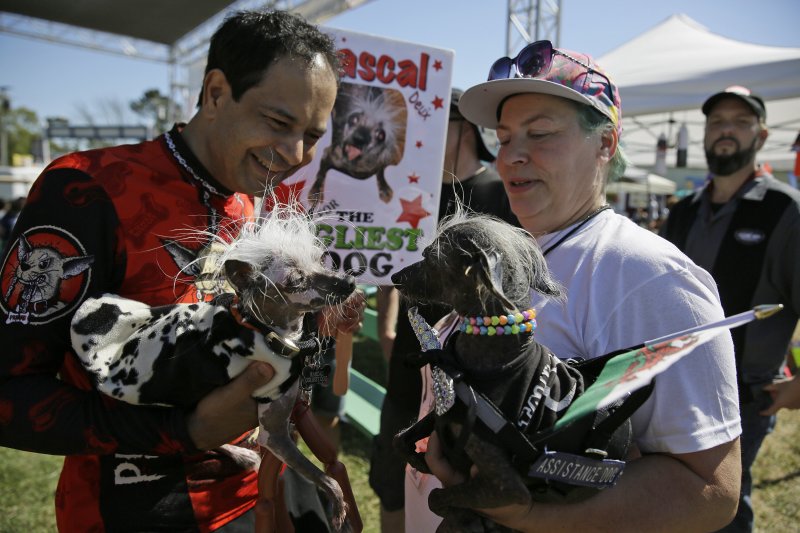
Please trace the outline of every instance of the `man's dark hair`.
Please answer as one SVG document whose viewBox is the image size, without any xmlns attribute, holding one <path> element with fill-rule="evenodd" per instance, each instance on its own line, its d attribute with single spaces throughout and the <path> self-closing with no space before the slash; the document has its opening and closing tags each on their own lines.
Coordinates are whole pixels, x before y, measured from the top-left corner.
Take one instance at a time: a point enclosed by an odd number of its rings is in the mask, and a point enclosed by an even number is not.
<svg viewBox="0 0 800 533">
<path fill-rule="evenodd" d="M 272 10 L 268 11 L 241 11 L 227 17 L 211 38 L 205 74 L 214 69 L 219 69 L 224 73 L 231 87 L 233 99 L 237 102 L 247 90 L 259 83 L 272 63 L 285 57 L 305 61 L 308 65 L 319 53 L 326 59 L 338 81 L 340 69 L 338 55 L 331 37 L 325 34 L 299 16 L 283 11 Z M 202 104 L 202 88 L 198 101 L 198 107 Z"/>
</svg>

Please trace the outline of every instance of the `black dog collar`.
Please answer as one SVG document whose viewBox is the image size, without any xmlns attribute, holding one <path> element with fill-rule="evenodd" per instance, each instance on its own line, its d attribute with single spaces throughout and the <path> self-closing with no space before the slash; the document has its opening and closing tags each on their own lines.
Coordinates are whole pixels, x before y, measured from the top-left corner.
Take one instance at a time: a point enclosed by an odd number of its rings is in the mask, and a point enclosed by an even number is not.
<svg viewBox="0 0 800 533">
<path fill-rule="evenodd" d="M 217 298 L 214 302 L 224 305 L 226 301 L 226 297 L 230 298 L 229 309 L 239 323 L 262 334 L 269 348 L 275 353 L 285 358 L 303 357 L 320 353 L 325 350 L 329 342 L 329 338 L 318 339 L 314 332 L 305 332 L 300 340 L 296 342 L 281 335 L 273 328 L 252 317 L 243 309 L 239 307 L 237 297 L 225 294 Z"/>
</svg>

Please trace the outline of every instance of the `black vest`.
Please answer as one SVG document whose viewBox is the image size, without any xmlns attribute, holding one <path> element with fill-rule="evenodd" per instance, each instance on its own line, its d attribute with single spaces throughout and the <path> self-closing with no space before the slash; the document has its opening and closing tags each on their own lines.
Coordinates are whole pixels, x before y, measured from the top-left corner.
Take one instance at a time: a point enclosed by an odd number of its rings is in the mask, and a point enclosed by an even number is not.
<svg viewBox="0 0 800 533">
<path fill-rule="evenodd" d="M 717 284 L 723 309 L 728 316 L 749 310 L 754 306 L 753 297 L 762 271 L 767 250 L 772 233 L 785 211 L 792 203 L 792 199 L 779 191 L 768 190 L 762 200 L 738 199 L 738 205 L 720 245 L 711 273 Z M 688 198 L 675 205 L 670 215 L 670 220 L 664 236 L 682 250 L 686 250 L 686 244 L 689 233 L 696 220 L 701 202 Z M 731 330 L 736 355 L 737 365 L 740 365 L 746 339 L 747 327 L 742 327 Z M 747 236 L 764 236 L 759 242 L 748 241 Z"/>
</svg>

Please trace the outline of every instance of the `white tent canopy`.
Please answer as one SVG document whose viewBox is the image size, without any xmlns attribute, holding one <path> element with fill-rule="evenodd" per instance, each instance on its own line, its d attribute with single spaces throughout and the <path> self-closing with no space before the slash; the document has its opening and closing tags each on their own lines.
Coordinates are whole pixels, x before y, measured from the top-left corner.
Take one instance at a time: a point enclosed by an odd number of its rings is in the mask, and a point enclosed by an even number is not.
<svg viewBox="0 0 800 533">
<path fill-rule="evenodd" d="M 606 193 L 637 193 L 663 195 L 675 194 L 676 188 L 676 183 L 671 180 L 637 167 L 633 166 L 629 166 L 626 170 L 623 177 L 616 181 L 608 184 L 606 188 Z"/>
<path fill-rule="evenodd" d="M 793 167 L 795 157 L 790 149 L 800 129 L 800 48 L 773 47 L 741 42 L 714 34 L 687 16 L 675 15 L 600 58 L 598 62 L 619 86 L 623 105 L 623 142 L 628 154 L 636 165 L 651 168 L 655 161 L 655 145 L 660 133 L 666 134 L 671 148 L 666 162 L 673 168 L 676 160 L 674 146 L 679 127 L 685 122 L 689 131 L 689 168 L 706 168 L 702 144 L 704 117 L 699 109 L 707 97 L 731 85 L 743 85 L 767 100 L 767 123 L 770 129 L 770 137 L 759 155 L 760 162 L 769 162 L 775 170 L 787 170 Z"/>
</svg>

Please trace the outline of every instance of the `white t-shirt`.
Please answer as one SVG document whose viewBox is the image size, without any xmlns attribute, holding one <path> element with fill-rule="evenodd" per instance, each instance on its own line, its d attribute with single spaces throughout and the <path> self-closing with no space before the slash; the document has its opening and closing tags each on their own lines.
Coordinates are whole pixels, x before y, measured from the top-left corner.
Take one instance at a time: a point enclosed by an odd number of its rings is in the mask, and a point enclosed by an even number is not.
<svg viewBox="0 0 800 533">
<path fill-rule="evenodd" d="M 604 211 L 547 254 L 546 260 L 554 276 L 566 289 L 567 301 L 548 300 L 532 292 L 532 303 L 537 312 L 536 340 L 562 359 L 573 357 L 592 358 L 695 326 L 724 318 L 714 279 L 663 238 L 610 211 Z M 657 377 L 653 393 L 632 417 L 634 437 L 643 452 L 687 453 L 704 450 L 732 440 L 741 433 L 733 346 L 729 334 L 724 333 L 700 347 Z M 544 251 L 567 233 L 569 229 L 539 238 L 540 245 Z"/>
<path fill-rule="evenodd" d="M 546 259 L 553 276 L 565 287 L 566 301 L 549 300 L 532 292 L 532 305 L 537 311 L 536 340 L 562 359 L 577 357 L 588 359 L 692 327 L 722 319 L 724 315 L 714 281 L 706 271 L 696 265 L 668 241 L 609 210 L 600 213 L 546 255 Z M 688 453 L 704 450 L 731 441 L 741 434 L 733 346 L 729 333 L 724 333 L 696 349 L 657 377 L 653 393 L 632 417 L 635 440 L 640 450 L 646 452 Z M 424 532 L 441 520 L 427 509 L 427 494 L 440 485 L 436 477 L 419 474 L 407 465 L 406 484 L 406 530 Z M 537 239 L 545 251 L 573 228 L 566 229 Z"/>
</svg>

